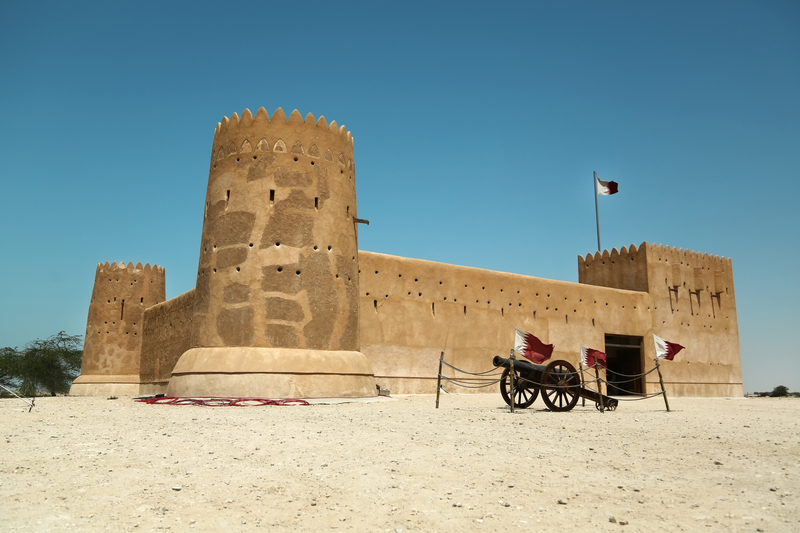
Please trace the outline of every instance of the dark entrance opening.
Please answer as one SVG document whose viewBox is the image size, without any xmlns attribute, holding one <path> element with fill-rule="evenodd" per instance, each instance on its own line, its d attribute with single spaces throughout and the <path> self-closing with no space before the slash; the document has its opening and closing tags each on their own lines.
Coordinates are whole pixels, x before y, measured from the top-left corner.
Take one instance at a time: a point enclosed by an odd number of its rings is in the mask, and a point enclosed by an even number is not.
<svg viewBox="0 0 800 533">
<path fill-rule="evenodd" d="M 632 377 L 642 375 L 643 362 L 642 337 L 615 335 L 605 335 L 605 348 L 607 356 L 607 368 L 608 396 L 615 396 L 637 394 L 642 394 L 644 390 L 644 377 Z"/>
</svg>

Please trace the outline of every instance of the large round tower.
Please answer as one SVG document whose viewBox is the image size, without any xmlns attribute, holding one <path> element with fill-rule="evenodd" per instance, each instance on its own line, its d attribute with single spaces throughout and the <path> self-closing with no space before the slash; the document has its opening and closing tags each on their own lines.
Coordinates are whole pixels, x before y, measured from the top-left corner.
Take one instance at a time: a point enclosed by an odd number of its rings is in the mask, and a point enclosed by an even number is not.
<svg viewBox="0 0 800 533">
<path fill-rule="evenodd" d="M 119 262 L 98 264 L 89 310 L 80 375 L 73 383 L 70 390 L 70 395 L 139 395 L 139 369 L 144 309 L 165 301 L 165 272 L 163 267 Z"/>
<path fill-rule="evenodd" d="M 353 138 L 344 128 L 308 114 L 304 120 L 296 109 L 287 119 L 280 108 L 270 118 L 262 107 L 254 116 L 246 109 L 240 120 L 236 114 L 217 125 L 213 143 L 195 297 L 191 349 L 184 353 L 174 368 L 167 393 L 176 396 L 293 397 L 375 396 L 375 384 L 370 364 L 359 350 L 358 291 L 358 266 Z"/>
</svg>

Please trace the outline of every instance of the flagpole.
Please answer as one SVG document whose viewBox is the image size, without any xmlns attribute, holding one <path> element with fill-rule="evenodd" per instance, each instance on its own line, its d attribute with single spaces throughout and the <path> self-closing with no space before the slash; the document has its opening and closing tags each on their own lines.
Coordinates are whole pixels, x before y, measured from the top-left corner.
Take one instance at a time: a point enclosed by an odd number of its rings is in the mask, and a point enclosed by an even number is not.
<svg viewBox="0 0 800 533">
<path fill-rule="evenodd" d="M 596 378 L 598 392 L 598 396 L 600 400 L 600 408 L 601 414 L 605 409 L 603 398 L 601 387 L 601 384 L 599 376 L 599 372 L 597 363 L 597 359 L 595 356 L 595 361 L 594 366 Z"/>
<path fill-rule="evenodd" d="M 596 170 L 593 173 L 593 184 L 596 213 L 597 240 L 598 244 L 598 252 L 602 251 L 601 250 L 600 232 L 599 225 L 599 219 L 598 196 L 597 183 Z"/>
<path fill-rule="evenodd" d="M 515 379 L 514 363 L 515 359 L 515 351 L 512 349 L 510 352 L 509 363 L 510 361 L 510 370 L 509 374 L 510 382 L 509 380 L 510 396 L 511 401 L 510 406 L 510 411 L 513 415 L 514 411 L 515 395 L 515 389 L 514 385 Z"/>
<path fill-rule="evenodd" d="M 660 366 L 658 360 L 658 355 L 655 360 L 655 363 L 659 378 L 660 384 L 666 407 L 666 411 L 670 412 L 670 409 L 668 401 L 666 392 L 664 387 L 663 378 L 660 370 Z"/>
<path fill-rule="evenodd" d="M 441 387 L 442 369 L 444 352 L 442 351 L 440 354 L 439 366 L 437 382 L 436 403 L 436 409 L 440 408 L 439 407 L 440 395 Z"/>
</svg>

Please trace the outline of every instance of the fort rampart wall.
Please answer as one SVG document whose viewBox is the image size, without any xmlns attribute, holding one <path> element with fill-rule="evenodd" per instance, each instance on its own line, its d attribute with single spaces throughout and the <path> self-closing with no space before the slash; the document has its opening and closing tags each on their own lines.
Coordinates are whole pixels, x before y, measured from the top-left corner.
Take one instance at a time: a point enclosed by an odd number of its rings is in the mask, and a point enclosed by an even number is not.
<svg viewBox="0 0 800 533">
<path fill-rule="evenodd" d="M 163 393 L 169 381 L 172 371 L 180 356 L 190 348 L 190 344 L 195 288 L 184 293 L 167 301 L 153 306 L 145 310 L 143 324 L 143 337 L 141 349 L 140 379 L 142 387 L 141 394 L 156 393 Z"/>
<path fill-rule="evenodd" d="M 651 325 L 648 293 L 619 290 L 386 255 L 361 251 L 360 256 L 361 275 L 360 284 L 362 352 L 371 360 L 378 384 L 399 393 L 435 393 L 440 351 L 445 351 L 445 362 L 464 370 L 479 372 L 490 369 L 493 355 L 507 356 L 514 343 L 514 330 L 519 327 L 556 346 L 551 359 L 565 359 L 578 366 L 580 345 L 603 347 L 605 332 L 612 331 L 624 335 L 639 335 Z"/>
<path fill-rule="evenodd" d="M 366 252 L 359 253 L 362 351 L 372 363 L 377 383 L 398 393 L 434 393 L 439 355 L 444 350 L 446 362 L 473 373 L 490 369 L 492 355 L 507 355 L 513 344 L 515 326 L 555 345 L 552 359 L 565 359 L 578 366 L 580 345 L 604 350 L 606 334 L 642 337 L 644 370 L 653 368 L 654 351 L 652 337 L 654 333 L 687 347 L 674 362 L 661 362 L 666 388 L 673 395 L 730 396 L 742 395 L 738 340 L 729 261 L 645 246 L 608 252 L 586 260 L 579 258 L 582 283 L 571 283 Z M 690 305 L 688 293 L 681 302 L 683 311 L 672 310 L 664 287 L 652 287 L 650 292 L 613 286 L 646 288 L 665 271 L 671 272 L 676 261 L 676 271 L 691 273 L 693 281 L 722 280 L 729 296 L 721 298 L 724 313 L 713 311 L 707 297 L 701 297 L 701 307 Z M 646 392 L 660 391 L 657 376 L 651 373 L 646 380 Z M 443 374 L 461 379 L 469 377 L 446 370 Z M 702 263 L 712 272 L 695 270 Z M 713 273 L 713 268 L 722 269 L 723 275 Z M 598 283 L 586 284 L 587 277 Z"/>
</svg>

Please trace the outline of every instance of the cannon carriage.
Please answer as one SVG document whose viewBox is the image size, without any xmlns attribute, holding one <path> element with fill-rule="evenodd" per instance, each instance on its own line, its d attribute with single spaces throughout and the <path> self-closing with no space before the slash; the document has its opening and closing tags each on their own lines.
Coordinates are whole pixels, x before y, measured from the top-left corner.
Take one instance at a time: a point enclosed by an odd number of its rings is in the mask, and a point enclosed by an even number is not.
<svg viewBox="0 0 800 533">
<path fill-rule="evenodd" d="M 514 408 L 527 408 L 533 404 L 541 392 L 543 401 L 552 412 L 568 411 L 574 408 L 581 397 L 594 402 L 598 410 L 615 410 L 618 404 L 617 400 L 597 392 L 584 388 L 580 373 L 568 361 L 560 360 L 553 361 L 546 365 L 540 365 L 517 359 L 513 361 L 513 376 L 511 370 L 511 360 L 496 355 L 493 359 L 494 367 L 504 367 L 500 382 L 500 392 L 505 402 L 511 406 L 513 385 Z"/>
</svg>

